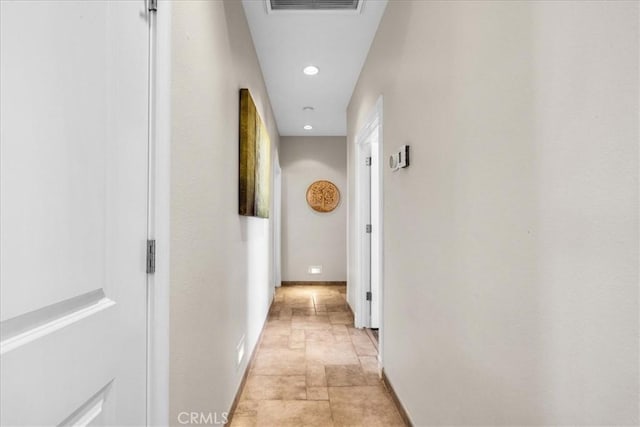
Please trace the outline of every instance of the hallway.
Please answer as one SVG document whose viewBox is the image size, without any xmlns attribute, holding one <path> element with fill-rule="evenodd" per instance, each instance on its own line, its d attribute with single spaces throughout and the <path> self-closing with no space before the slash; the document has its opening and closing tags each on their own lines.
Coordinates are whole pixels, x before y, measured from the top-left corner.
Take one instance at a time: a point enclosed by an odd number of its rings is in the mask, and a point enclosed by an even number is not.
<svg viewBox="0 0 640 427">
<path fill-rule="evenodd" d="M 640 0 L 437 0 L 153 0 L 47 1 L 0 0 L 0 426 L 176 427 L 209 425 L 258 426 L 640 426 Z M 381 330 L 379 342 L 369 331 Z"/>
<path fill-rule="evenodd" d="M 316 286 L 286 286 L 277 289 L 273 304 L 237 407 L 232 416 L 231 426 L 300 426 L 304 425 L 325 426 L 358 425 L 369 426 L 382 425 L 387 426 L 404 425 L 397 408 L 379 377 L 376 357 L 377 350 L 364 330 L 354 328 L 352 315 L 345 301 L 346 287 L 337 285 Z"/>
</svg>

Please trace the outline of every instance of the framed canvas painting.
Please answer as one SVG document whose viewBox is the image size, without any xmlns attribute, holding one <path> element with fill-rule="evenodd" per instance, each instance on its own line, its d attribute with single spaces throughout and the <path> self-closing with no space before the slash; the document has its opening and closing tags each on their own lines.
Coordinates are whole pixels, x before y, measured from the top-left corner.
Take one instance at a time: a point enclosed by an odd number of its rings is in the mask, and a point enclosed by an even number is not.
<svg viewBox="0 0 640 427">
<path fill-rule="evenodd" d="M 239 168 L 239 215 L 269 218 L 270 192 L 270 141 L 268 132 L 258 112 L 248 89 L 240 89 L 240 96 Z"/>
</svg>

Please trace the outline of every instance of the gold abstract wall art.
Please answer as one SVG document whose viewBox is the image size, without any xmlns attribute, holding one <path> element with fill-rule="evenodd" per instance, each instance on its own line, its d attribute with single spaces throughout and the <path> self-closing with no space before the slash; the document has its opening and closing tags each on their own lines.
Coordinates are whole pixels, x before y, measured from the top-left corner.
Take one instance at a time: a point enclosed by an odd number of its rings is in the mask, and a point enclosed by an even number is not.
<svg viewBox="0 0 640 427">
<path fill-rule="evenodd" d="M 338 206 L 340 199 L 340 192 L 336 185 L 329 181 L 324 180 L 320 180 L 313 183 L 308 187 L 306 195 L 307 202 L 312 209 L 319 212 L 325 213 L 333 211 Z"/>
<path fill-rule="evenodd" d="M 258 112 L 248 89 L 240 89 L 239 167 L 239 214 L 245 216 L 252 216 L 264 218 L 269 218 L 270 192 L 270 153 L 270 139 L 266 128 Z"/>
</svg>

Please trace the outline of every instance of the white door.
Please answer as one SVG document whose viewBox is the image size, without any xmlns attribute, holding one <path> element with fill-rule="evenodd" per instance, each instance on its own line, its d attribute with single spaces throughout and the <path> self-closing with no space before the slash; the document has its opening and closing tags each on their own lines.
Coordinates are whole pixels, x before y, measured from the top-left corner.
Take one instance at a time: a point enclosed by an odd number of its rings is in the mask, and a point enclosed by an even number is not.
<svg viewBox="0 0 640 427">
<path fill-rule="evenodd" d="M 357 190 L 359 200 L 358 211 L 358 218 L 363 228 L 361 232 L 359 254 L 361 293 L 361 299 L 363 303 L 359 305 L 356 322 L 359 327 L 379 328 L 381 323 L 382 289 L 382 211 L 382 202 L 381 135 L 380 118 L 378 104 L 372 115 L 357 137 L 359 148 L 359 172 Z"/>
<path fill-rule="evenodd" d="M 362 226 L 360 231 L 362 238 L 360 243 L 361 269 L 361 278 L 362 288 L 364 292 L 362 306 L 363 320 L 364 318 L 363 326 L 370 327 L 371 314 L 372 286 L 372 235 L 371 206 L 371 172 L 372 168 L 371 145 L 366 142 L 360 145 L 361 154 L 360 157 L 361 161 L 359 166 L 360 170 L 360 201 L 359 205 L 360 219 Z"/>
<path fill-rule="evenodd" d="M 371 157 L 370 178 L 370 187 L 369 191 L 370 197 L 369 207 L 370 211 L 370 220 L 372 227 L 370 250 L 371 265 L 370 280 L 371 302 L 370 311 L 370 320 L 369 327 L 375 329 L 379 329 L 380 319 L 381 277 L 382 268 L 381 245 L 381 227 L 382 223 L 380 215 L 380 196 L 381 192 L 380 183 L 380 162 L 378 138 L 379 127 L 376 125 L 374 129 L 368 137 L 368 144 L 370 148 Z"/>
<path fill-rule="evenodd" d="M 118 1 L 4 1 L 0 1 L 0 168 L 0 322 L 0 425 L 144 425 L 146 421 L 146 277 L 145 266 L 147 213 L 148 98 L 149 23 L 144 0 Z"/>
</svg>

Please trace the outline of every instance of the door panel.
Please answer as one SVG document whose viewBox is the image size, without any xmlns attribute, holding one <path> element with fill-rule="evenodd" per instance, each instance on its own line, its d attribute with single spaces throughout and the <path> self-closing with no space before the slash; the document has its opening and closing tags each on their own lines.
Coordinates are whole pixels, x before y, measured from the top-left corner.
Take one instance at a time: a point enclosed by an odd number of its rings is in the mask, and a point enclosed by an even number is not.
<svg viewBox="0 0 640 427">
<path fill-rule="evenodd" d="M 360 145 L 361 154 L 360 171 L 360 179 L 359 188 L 360 192 L 359 213 L 362 226 L 360 233 L 363 236 L 360 243 L 361 269 L 362 296 L 362 326 L 369 327 L 370 323 L 371 309 L 371 305 L 370 301 L 364 298 L 365 294 L 371 291 L 371 239 L 372 233 L 367 231 L 367 225 L 371 223 L 371 166 L 366 159 L 371 158 L 371 146 L 368 142 Z"/>
<path fill-rule="evenodd" d="M 381 244 L 380 240 L 381 236 L 382 224 L 379 211 L 381 190 L 380 187 L 380 162 L 378 138 L 379 127 L 376 125 L 368 138 L 371 152 L 372 164 L 370 174 L 370 207 L 371 222 L 373 229 L 371 236 L 371 272 L 370 285 L 372 296 L 370 307 L 370 319 L 369 328 L 379 329 L 380 325 L 379 317 L 380 310 L 379 306 L 381 295 L 381 288 L 380 284 L 381 276 Z"/>
<path fill-rule="evenodd" d="M 50 425 L 79 423 L 85 425 L 145 425 L 146 345 L 146 291 L 145 250 L 147 219 L 148 95 L 149 30 L 144 0 L 122 1 L 50 1 L 0 1 L 0 168 L 0 340 L 0 422 L 4 425 Z"/>
</svg>

